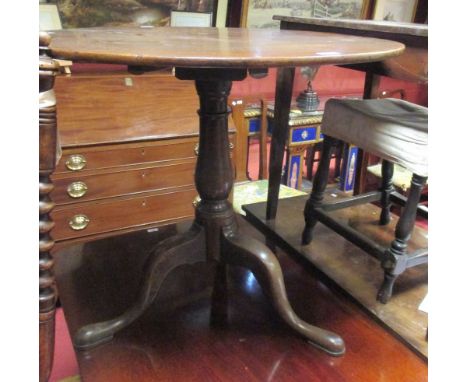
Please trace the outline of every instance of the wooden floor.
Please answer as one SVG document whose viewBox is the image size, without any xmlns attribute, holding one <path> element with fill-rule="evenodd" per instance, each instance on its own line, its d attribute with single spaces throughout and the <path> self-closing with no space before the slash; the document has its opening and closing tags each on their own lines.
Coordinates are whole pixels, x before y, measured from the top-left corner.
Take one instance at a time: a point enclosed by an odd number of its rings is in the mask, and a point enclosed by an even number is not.
<svg viewBox="0 0 468 382">
<path fill-rule="evenodd" d="M 266 203 L 256 203 L 244 207 L 247 212 L 247 218 L 273 236 L 276 242 L 281 243 L 288 253 L 308 262 L 329 281 L 348 294 L 391 331 L 424 357 L 428 357 L 428 343 L 426 339 L 428 323 L 428 314 L 418 309 L 428 292 L 428 266 L 424 264 L 409 269 L 399 276 L 395 284 L 392 299 L 386 304 L 382 304 L 375 299 L 383 279 L 384 274 L 379 261 L 348 241 L 342 239 L 337 233 L 320 223 L 315 228 L 313 241 L 307 246 L 301 245 L 301 235 L 304 224 L 303 211 L 308 195 L 280 200 L 277 218 L 274 222 L 265 222 Z M 383 227 L 378 224 L 380 209 L 371 203 L 330 212 L 331 216 L 361 233 L 372 238 L 382 247 L 389 247 L 394 237 L 395 227 L 398 217 L 392 214 L 391 221 L 387 226 Z M 419 248 L 427 248 L 427 230 L 416 226 L 407 247 L 410 253 Z M 326 198 L 331 200 L 331 195 L 340 195 L 338 190 L 329 187 Z"/>
<path fill-rule="evenodd" d="M 91 382 L 202 381 L 295 381 L 412 382 L 427 381 L 427 363 L 373 320 L 348 298 L 319 281 L 311 268 L 300 266 L 279 250 L 278 256 L 285 272 L 286 286 L 292 305 L 300 317 L 309 322 L 340 334 L 346 342 L 347 352 L 343 357 L 332 357 L 316 349 L 294 333 L 279 319 L 250 272 L 233 266 L 229 273 L 230 303 L 229 320 L 224 326 L 213 328 L 209 325 L 211 267 L 203 264 L 181 268 L 173 272 L 163 285 L 163 292 L 147 313 L 109 343 L 87 352 L 77 352 L 82 380 Z M 83 324 L 111 317 L 123 311 L 134 298 L 145 257 L 153 244 L 188 225 L 181 225 L 154 232 L 141 232 L 69 248 L 55 254 L 57 279 L 62 305 L 72 334 Z M 263 237 L 239 217 L 243 230 L 259 238 Z"/>
</svg>

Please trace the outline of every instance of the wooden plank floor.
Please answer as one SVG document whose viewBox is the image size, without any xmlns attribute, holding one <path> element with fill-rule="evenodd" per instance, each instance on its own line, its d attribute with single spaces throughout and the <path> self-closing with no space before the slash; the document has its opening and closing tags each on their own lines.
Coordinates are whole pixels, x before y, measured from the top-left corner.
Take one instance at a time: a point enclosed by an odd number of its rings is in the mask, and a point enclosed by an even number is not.
<svg viewBox="0 0 468 382">
<path fill-rule="evenodd" d="M 345 296 L 329 288 L 316 278 L 312 269 L 300 266 L 279 250 L 278 256 L 285 272 L 286 288 L 293 307 L 301 318 L 309 322 L 340 334 L 346 341 L 347 351 L 343 357 L 332 357 L 316 349 L 294 333 L 279 319 L 250 272 L 234 267 L 229 271 L 229 319 L 223 327 L 212 328 L 209 323 L 210 285 L 213 274 L 212 268 L 203 264 L 180 268 L 172 273 L 163 286 L 163 292 L 144 316 L 116 336 L 113 341 L 89 351 L 77 351 L 82 380 L 92 382 L 200 381 L 289 381 L 418 382 L 427 380 L 427 363 L 380 326 Z M 125 309 L 134 298 L 145 258 L 150 248 L 163 237 L 172 234 L 188 225 L 181 225 L 154 232 L 140 232 L 71 247 L 55 254 L 57 281 L 62 304 L 69 327 L 72 334 L 82 325 L 96 320 L 109 318 Z M 239 217 L 243 230 L 259 238 L 264 237 Z"/>
<path fill-rule="evenodd" d="M 428 357 L 428 343 L 426 339 L 428 320 L 428 314 L 418 309 L 427 293 L 428 266 L 425 264 L 406 270 L 396 281 L 392 298 L 387 304 L 382 304 L 376 300 L 377 293 L 383 280 L 383 271 L 379 261 L 344 239 L 335 232 L 319 222 L 315 228 L 313 241 L 307 246 L 301 245 L 301 235 L 304 225 L 303 211 L 308 195 L 280 200 L 277 218 L 274 222 L 265 222 L 266 203 L 256 203 L 244 207 L 247 212 L 247 219 L 257 226 L 262 226 L 265 231 L 276 238 L 275 242 L 282 243 L 287 252 L 308 262 L 323 274 L 329 282 L 333 283 L 351 296 L 374 316 L 422 356 Z M 331 212 L 330 215 L 365 235 L 372 238 L 383 247 L 389 247 L 393 239 L 397 217 L 393 215 L 389 224 L 383 227 L 378 224 L 380 209 L 371 203 Z M 410 252 L 427 247 L 427 230 L 416 226 L 408 246 Z M 331 199 L 331 195 L 339 195 L 337 190 L 329 188 L 325 198 Z"/>
</svg>

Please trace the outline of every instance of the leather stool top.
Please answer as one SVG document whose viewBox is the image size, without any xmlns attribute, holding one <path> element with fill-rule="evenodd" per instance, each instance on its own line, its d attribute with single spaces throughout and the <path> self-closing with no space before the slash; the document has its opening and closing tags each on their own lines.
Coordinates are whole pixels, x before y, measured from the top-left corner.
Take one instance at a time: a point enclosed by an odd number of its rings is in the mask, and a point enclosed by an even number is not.
<svg viewBox="0 0 468 382">
<path fill-rule="evenodd" d="M 427 156 L 428 134 L 428 112 L 427 108 L 402 100 L 388 98 L 386 99 L 371 99 L 367 100 L 347 99 L 331 99 L 326 103 L 322 124 L 322 133 L 355 145 L 370 153 L 400 165 L 417 175 L 428 176 L 428 160 Z"/>
</svg>

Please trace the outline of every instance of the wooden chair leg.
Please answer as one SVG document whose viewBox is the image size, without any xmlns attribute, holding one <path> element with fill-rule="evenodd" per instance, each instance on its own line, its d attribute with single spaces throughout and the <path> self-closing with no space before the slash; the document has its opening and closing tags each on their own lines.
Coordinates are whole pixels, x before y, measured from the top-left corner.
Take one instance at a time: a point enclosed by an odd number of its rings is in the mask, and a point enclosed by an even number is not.
<svg viewBox="0 0 468 382">
<path fill-rule="evenodd" d="M 250 156 L 250 150 L 251 138 L 249 137 L 247 137 L 247 142 L 246 159 L 246 175 L 248 180 L 251 181 L 252 181 L 252 179 L 249 172 L 249 167 L 248 167 Z"/>
<path fill-rule="evenodd" d="M 334 179 L 339 178 L 341 173 L 341 165 L 343 156 L 344 146 L 344 142 L 340 141 L 339 140 L 335 150 L 335 164 L 334 175 Z"/>
<path fill-rule="evenodd" d="M 275 218 L 277 213 L 281 175 L 281 171 L 283 162 L 285 147 L 287 139 L 290 108 L 291 103 L 295 69 L 294 67 L 287 67 L 283 68 L 278 68 L 276 83 L 274 121 L 270 147 L 269 164 L 269 171 L 268 194 L 266 213 L 266 219 L 270 220 Z"/>
<path fill-rule="evenodd" d="M 267 110 L 268 104 L 265 99 L 261 99 L 261 104 L 262 112 L 261 119 L 260 132 L 259 145 L 260 143 L 259 152 L 259 179 L 268 179 L 267 154 L 267 147 L 268 129 Z"/>
<path fill-rule="evenodd" d="M 311 145 L 313 146 L 307 148 L 306 157 L 306 169 L 307 167 L 306 178 L 310 181 L 311 181 L 313 177 L 313 168 L 316 151 L 316 144 Z"/>
<path fill-rule="evenodd" d="M 416 219 L 417 208 L 422 190 L 428 178 L 413 174 L 410 191 L 407 202 L 398 221 L 395 231 L 395 238 L 391 244 L 382 261 L 382 266 L 385 271 L 384 281 L 378 293 L 377 298 L 380 302 L 385 303 L 389 300 L 392 295 L 394 282 L 399 275 L 405 271 L 407 255 L 406 252 L 407 244 L 410 238 Z"/>
<path fill-rule="evenodd" d="M 305 227 L 302 236 L 302 244 L 306 245 L 310 243 L 312 239 L 312 231 L 318 220 L 314 216 L 314 208 L 321 204 L 323 199 L 328 180 L 331 157 L 334 147 L 336 147 L 338 141 L 336 139 L 325 135 L 323 143 L 323 149 L 317 172 L 313 182 L 313 186 L 311 194 L 306 204 L 304 212 L 305 222 Z"/>
<path fill-rule="evenodd" d="M 357 162 L 356 167 L 355 185 L 354 190 L 354 195 L 358 195 L 366 191 L 366 187 L 367 169 L 369 162 L 369 154 L 361 149 L 359 149 Z"/>
<path fill-rule="evenodd" d="M 390 221 L 390 207 L 391 209 L 390 194 L 394 189 L 392 181 L 394 170 L 394 164 L 386 160 L 382 160 L 382 172 L 381 195 L 381 212 L 379 222 L 380 225 L 387 225 Z"/>
</svg>

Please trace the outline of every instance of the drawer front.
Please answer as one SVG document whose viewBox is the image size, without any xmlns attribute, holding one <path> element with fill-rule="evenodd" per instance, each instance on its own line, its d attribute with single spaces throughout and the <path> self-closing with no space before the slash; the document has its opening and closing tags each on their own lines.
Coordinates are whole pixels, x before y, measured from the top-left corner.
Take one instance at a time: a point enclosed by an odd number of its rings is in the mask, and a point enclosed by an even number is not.
<svg viewBox="0 0 468 382">
<path fill-rule="evenodd" d="M 155 162 L 191 158 L 195 157 L 194 148 L 198 141 L 198 137 L 195 138 L 152 142 L 144 144 L 128 144 L 122 145 L 104 146 L 93 148 L 83 148 L 65 149 L 55 171 L 55 174 L 68 173 L 82 173 L 91 170 L 96 170 L 122 166 L 127 166 Z"/>
<path fill-rule="evenodd" d="M 87 175 L 85 173 L 79 174 L 72 178 L 68 177 L 64 178 L 57 177 L 53 180 L 55 188 L 51 194 L 52 200 L 59 205 L 73 203 L 123 195 L 195 184 L 194 183 L 195 158 L 186 160 L 181 163 L 173 163 L 151 167 L 131 170 L 102 173 Z"/>
<path fill-rule="evenodd" d="M 82 203 L 84 204 L 56 207 L 51 213 L 55 226 L 51 233 L 56 241 L 70 239 L 136 227 L 159 222 L 165 222 L 173 219 L 188 218 L 194 215 L 193 201 L 197 194 L 195 188 L 186 188 L 176 192 L 154 194 L 124 199 L 113 199 L 109 201 Z"/>
</svg>

